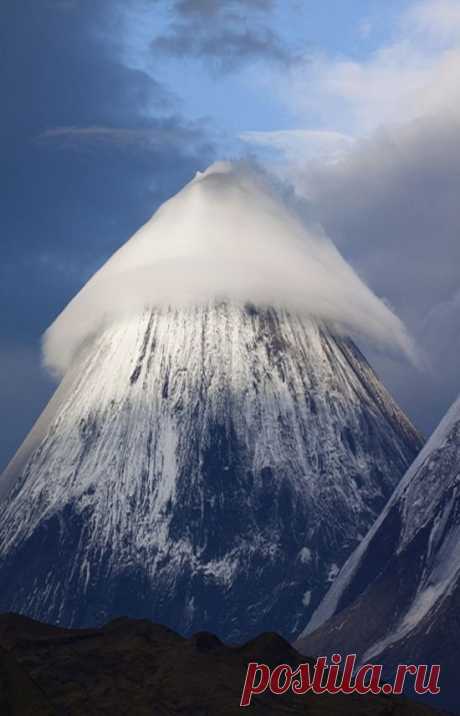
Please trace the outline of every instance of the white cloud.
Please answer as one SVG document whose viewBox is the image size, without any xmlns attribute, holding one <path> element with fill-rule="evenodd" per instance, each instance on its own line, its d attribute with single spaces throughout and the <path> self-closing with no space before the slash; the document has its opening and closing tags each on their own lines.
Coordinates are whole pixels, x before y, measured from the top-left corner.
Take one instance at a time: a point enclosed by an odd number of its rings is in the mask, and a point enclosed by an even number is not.
<svg viewBox="0 0 460 716">
<path fill-rule="evenodd" d="M 389 123 L 400 123 L 449 107 L 453 110 L 460 105 L 460 3 L 456 0 L 426 0 L 413 4 L 394 26 L 392 40 L 377 48 L 364 59 L 357 60 L 351 57 L 319 54 L 308 56 L 305 62 L 294 65 L 289 71 L 268 80 L 275 88 L 281 100 L 307 124 L 309 129 L 321 129 L 359 137 Z"/>
<path fill-rule="evenodd" d="M 422 48 L 407 42 L 400 42 L 377 51 L 365 62 L 346 59 L 317 58 L 301 70 L 293 69 L 289 84 L 289 96 L 284 98 L 286 102 L 293 106 L 300 117 L 316 116 L 323 129 L 361 137 L 388 123 L 399 123 L 442 110 L 446 107 L 454 109 L 460 105 L 460 50 L 455 48 L 444 49 L 435 54 L 425 54 Z"/>
<path fill-rule="evenodd" d="M 413 5 L 408 11 L 403 19 L 403 25 L 409 32 L 411 29 L 427 36 L 440 40 L 445 43 L 456 42 L 460 39 L 460 4 L 458 0 L 424 0 Z"/>
<path fill-rule="evenodd" d="M 415 359 L 413 347 L 401 322 L 365 285 L 345 262 L 332 243 L 319 229 L 306 226 L 300 217 L 262 176 L 245 166 L 219 163 L 198 176 L 173 198 L 161 206 L 150 221 L 122 247 L 86 285 L 46 332 L 44 343 L 46 365 L 57 373 L 64 374 L 81 345 L 101 330 L 108 321 L 122 320 L 151 306 L 162 304 L 200 303 L 220 298 L 263 305 L 279 305 L 333 324 L 336 329 L 370 338 L 376 345 L 395 346 Z"/>
</svg>

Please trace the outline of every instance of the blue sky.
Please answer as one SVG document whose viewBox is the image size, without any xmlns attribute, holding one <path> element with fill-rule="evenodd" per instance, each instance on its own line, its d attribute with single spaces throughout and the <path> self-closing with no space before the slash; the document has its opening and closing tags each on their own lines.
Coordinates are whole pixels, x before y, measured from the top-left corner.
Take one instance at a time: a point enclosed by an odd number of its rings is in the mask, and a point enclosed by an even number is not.
<svg viewBox="0 0 460 716">
<path fill-rule="evenodd" d="M 281 101 L 278 92 L 267 91 L 267 84 L 282 82 L 288 67 L 270 56 L 269 52 L 251 57 L 249 61 L 237 61 L 208 56 L 159 55 L 152 51 L 152 41 L 167 34 L 176 19 L 171 11 L 172 3 L 130 2 L 120 14 L 121 55 L 126 65 L 143 71 L 155 78 L 161 77 L 161 81 L 173 90 L 185 115 L 196 120 L 210 119 L 216 129 L 224 134 L 223 152 L 240 132 L 291 129 L 299 126 L 316 128 L 318 123 L 315 117 L 299 117 L 294 108 Z M 391 40 L 398 19 L 410 3 L 403 0 L 388 0 L 382 14 L 382 3 L 375 0 L 358 0 L 348 3 L 338 0 L 329 0 L 319 3 L 308 0 L 287 0 L 287 2 L 261 3 L 262 10 L 250 10 L 258 3 L 242 2 L 241 17 L 248 26 L 266 25 L 275 35 L 294 66 L 296 57 L 307 62 L 313 57 L 325 55 L 338 58 L 343 57 L 364 60 L 380 47 Z M 200 22 L 205 25 L 207 18 L 205 14 Z M 231 7 L 231 1 L 220 5 Z"/>
<path fill-rule="evenodd" d="M 163 57 L 160 63 L 151 50 L 152 37 L 166 32 L 171 21 L 170 4 L 165 2 L 161 14 L 151 2 L 152 11 L 144 10 L 150 3 L 136 3 L 133 12 L 128 9 L 124 12 L 123 55 L 128 65 L 139 68 L 156 76 L 160 64 L 162 81 L 174 90 L 181 102 L 185 114 L 197 120 L 208 116 L 221 131 L 228 132 L 230 139 L 240 132 L 250 130 L 272 130 L 293 128 L 299 120 L 292 111 L 282 105 L 276 95 L 266 91 L 266 87 L 258 85 L 256 78 L 259 73 L 268 76 L 284 71 L 284 65 L 278 66 L 262 56 L 234 71 L 228 68 L 217 72 L 208 58 L 188 58 L 186 63 L 183 56 Z M 330 0 L 324 3 L 307 2 L 288 2 L 276 4 L 265 22 L 276 31 L 288 52 L 301 55 L 324 53 L 362 58 L 383 42 L 392 32 L 392 15 L 401 12 L 404 2 L 388 1 L 383 18 L 377 7 L 382 3 L 364 0 L 348 3 L 338 0 Z M 261 13 L 250 13 L 246 7 L 244 11 L 252 20 L 260 20 Z"/>
<path fill-rule="evenodd" d="M 294 190 L 313 219 L 321 224 L 344 255 L 375 292 L 393 307 L 417 340 L 425 367 L 423 374 L 392 356 L 370 355 L 395 396 L 421 429 L 429 433 L 460 389 L 457 373 L 460 304 L 458 195 L 460 187 L 460 3 L 456 0 L 322 0 L 127 0 L 15 0 L 4 5 L 0 41 L 3 52 L 0 74 L 5 102 L 0 118 L 2 153 L 0 304 L 1 308 L 0 343 L 0 467 L 11 457 L 53 390 L 53 382 L 40 367 L 40 335 L 94 271 L 151 215 L 158 205 L 217 158 L 253 157 Z"/>
</svg>

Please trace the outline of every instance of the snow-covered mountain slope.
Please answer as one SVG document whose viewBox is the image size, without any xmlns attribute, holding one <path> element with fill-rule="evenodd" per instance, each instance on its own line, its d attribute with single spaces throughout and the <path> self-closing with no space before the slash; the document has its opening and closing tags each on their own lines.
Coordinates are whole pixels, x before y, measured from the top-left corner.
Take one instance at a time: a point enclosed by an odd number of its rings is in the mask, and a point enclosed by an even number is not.
<svg viewBox="0 0 460 716">
<path fill-rule="evenodd" d="M 343 567 L 334 584 L 312 617 L 297 645 L 304 650 L 315 653 L 345 650 L 358 653 L 363 660 L 373 660 L 393 667 L 396 663 L 442 663 L 446 700 L 451 686 L 456 692 L 460 640 L 460 397 L 445 417 L 400 483 L 382 514 L 364 540 Z M 458 706 L 458 694 L 452 704 Z"/>
<path fill-rule="evenodd" d="M 420 437 L 394 402 L 351 340 L 331 334 L 325 327 L 290 312 L 215 301 L 199 307 L 157 309 L 116 321 L 82 347 L 46 410 L 1 479 L 0 534 L 0 611 L 12 610 L 63 625 L 85 625 L 103 622 L 115 615 L 146 616 L 187 633 L 205 627 L 228 639 L 239 639 L 270 628 L 290 637 L 295 636 L 354 547 L 360 542 L 421 446 Z"/>
</svg>

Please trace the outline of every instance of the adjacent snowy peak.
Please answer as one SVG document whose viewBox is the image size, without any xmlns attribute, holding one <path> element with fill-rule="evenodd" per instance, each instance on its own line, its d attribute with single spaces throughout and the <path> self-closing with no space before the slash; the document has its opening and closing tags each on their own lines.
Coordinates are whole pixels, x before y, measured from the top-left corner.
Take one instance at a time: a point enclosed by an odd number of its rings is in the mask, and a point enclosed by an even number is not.
<svg viewBox="0 0 460 716">
<path fill-rule="evenodd" d="M 289 311 L 231 302 L 211 302 L 201 306 L 163 307 L 113 321 L 81 347 L 49 405 L 1 479 L 0 528 L 0 611 L 18 610 L 33 617 L 69 625 L 99 624 L 116 615 L 146 616 L 187 633 L 207 629 L 233 641 L 270 629 L 292 638 L 319 601 L 349 553 L 360 542 L 422 444 L 418 434 L 392 400 L 353 342 L 336 334 L 322 324 Z"/>
<path fill-rule="evenodd" d="M 297 645 L 310 653 L 346 650 L 359 653 L 363 660 L 372 660 L 392 666 L 396 663 L 442 663 L 446 691 L 456 686 L 460 643 L 458 620 L 460 604 L 460 398 L 452 407 L 406 474 L 379 519 L 342 569 L 334 584 L 312 617 Z"/>
</svg>

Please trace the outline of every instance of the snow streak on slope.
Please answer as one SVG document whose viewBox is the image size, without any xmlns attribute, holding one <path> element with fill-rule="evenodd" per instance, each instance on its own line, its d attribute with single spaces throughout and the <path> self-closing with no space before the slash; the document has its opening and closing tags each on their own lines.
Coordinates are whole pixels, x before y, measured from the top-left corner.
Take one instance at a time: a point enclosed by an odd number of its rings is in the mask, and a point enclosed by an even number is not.
<svg viewBox="0 0 460 716">
<path fill-rule="evenodd" d="M 112 323 L 81 350 L 48 407 L 2 478 L 3 498 L 0 519 L 0 610 L 18 610 L 38 618 L 74 625 L 97 623 L 119 613 L 147 616 L 185 632 L 208 628 L 232 640 L 271 628 L 291 637 L 297 633 L 303 616 L 314 609 L 336 571 L 373 522 L 399 478 L 418 451 L 421 440 L 351 341 L 334 335 L 319 324 L 286 311 L 222 302 L 196 307 L 162 308 Z"/>
</svg>

